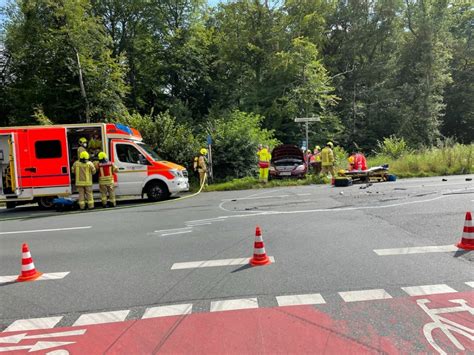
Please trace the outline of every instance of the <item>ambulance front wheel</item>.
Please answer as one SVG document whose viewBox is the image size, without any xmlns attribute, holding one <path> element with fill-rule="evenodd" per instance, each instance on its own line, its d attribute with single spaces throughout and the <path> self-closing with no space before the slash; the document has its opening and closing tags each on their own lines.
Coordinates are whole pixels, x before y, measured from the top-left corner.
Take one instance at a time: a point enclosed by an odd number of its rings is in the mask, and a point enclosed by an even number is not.
<svg viewBox="0 0 474 355">
<path fill-rule="evenodd" d="M 54 197 L 42 197 L 38 198 L 37 202 L 41 210 L 42 209 L 49 209 L 53 208 L 54 205 L 53 202 Z"/>
<path fill-rule="evenodd" d="M 167 199 L 169 196 L 169 192 L 167 187 L 165 183 L 161 181 L 150 181 L 147 185 L 145 189 L 145 191 L 147 195 L 149 201 L 155 202 Z"/>
</svg>

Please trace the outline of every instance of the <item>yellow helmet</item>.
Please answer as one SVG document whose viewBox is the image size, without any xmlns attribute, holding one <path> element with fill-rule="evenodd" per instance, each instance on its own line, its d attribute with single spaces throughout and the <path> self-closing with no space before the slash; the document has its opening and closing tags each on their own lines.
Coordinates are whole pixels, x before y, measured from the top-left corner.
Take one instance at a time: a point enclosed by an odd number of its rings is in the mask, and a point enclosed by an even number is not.
<svg viewBox="0 0 474 355">
<path fill-rule="evenodd" d="M 328 147 L 329 145 L 332 149 L 333 147 L 334 146 L 332 142 L 328 142 L 327 145 Z"/>
<path fill-rule="evenodd" d="M 208 154 L 206 153 L 208 152 L 206 148 L 203 148 L 200 150 L 200 154 L 204 155 Z"/>
<path fill-rule="evenodd" d="M 348 162 L 351 164 L 353 164 L 355 159 L 354 160 L 354 156 L 351 156 L 348 158 Z"/>
<path fill-rule="evenodd" d="M 98 159 L 101 160 L 107 159 L 107 157 L 106 153 L 103 152 L 99 152 L 98 155 Z"/>
<path fill-rule="evenodd" d="M 318 144 L 315 148 L 315 149 L 320 150 L 321 150 L 321 148 Z"/>
<path fill-rule="evenodd" d="M 90 157 L 88 152 L 87 151 L 83 151 L 82 153 L 81 151 L 79 158 L 82 159 L 88 160 L 89 158 Z"/>
<path fill-rule="evenodd" d="M 85 137 L 81 137 L 79 140 L 79 144 L 87 143 L 87 139 Z"/>
<path fill-rule="evenodd" d="M 339 170 L 337 171 L 339 172 L 337 172 L 339 176 L 344 176 L 345 174 L 345 170 L 341 169 Z"/>
</svg>

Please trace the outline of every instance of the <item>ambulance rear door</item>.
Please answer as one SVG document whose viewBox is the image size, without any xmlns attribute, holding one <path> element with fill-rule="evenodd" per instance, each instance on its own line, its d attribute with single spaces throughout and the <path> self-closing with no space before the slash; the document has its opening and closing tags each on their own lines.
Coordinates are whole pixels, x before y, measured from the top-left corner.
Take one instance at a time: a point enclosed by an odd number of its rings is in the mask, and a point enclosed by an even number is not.
<svg viewBox="0 0 474 355">
<path fill-rule="evenodd" d="M 0 133 L 0 196 L 3 198 L 9 197 L 10 198 L 20 195 L 19 181 L 17 171 L 17 156 L 15 151 L 16 137 L 16 133 Z"/>
</svg>

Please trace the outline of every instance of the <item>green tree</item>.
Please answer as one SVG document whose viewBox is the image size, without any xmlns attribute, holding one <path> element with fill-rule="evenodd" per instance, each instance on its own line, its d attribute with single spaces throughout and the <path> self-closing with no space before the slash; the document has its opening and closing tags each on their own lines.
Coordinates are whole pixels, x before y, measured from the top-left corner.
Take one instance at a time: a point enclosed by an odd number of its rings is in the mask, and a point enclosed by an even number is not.
<svg viewBox="0 0 474 355">
<path fill-rule="evenodd" d="M 122 100 L 127 88 L 123 79 L 125 68 L 119 61 L 113 58 L 108 47 L 110 39 L 104 32 L 100 22 L 91 14 L 88 0 L 67 0 L 60 2 L 49 0 L 30 0 L 18 1 L 15 7 L 10 8 L 10 16 L 6 26 L 6 48 L 11 58 L 9 73 L 11 80 L 6 89 L 6 94 L 11 105 L 10 115 L 15 123 L 30 123 L 34 108 L 41 106 L 46 114 L 54 122 L 72 122 L 85 121 L 89 118 L 93 120 L 101 120 L 108 116 L 121 115 L 125 110 Z"/>
</svg>

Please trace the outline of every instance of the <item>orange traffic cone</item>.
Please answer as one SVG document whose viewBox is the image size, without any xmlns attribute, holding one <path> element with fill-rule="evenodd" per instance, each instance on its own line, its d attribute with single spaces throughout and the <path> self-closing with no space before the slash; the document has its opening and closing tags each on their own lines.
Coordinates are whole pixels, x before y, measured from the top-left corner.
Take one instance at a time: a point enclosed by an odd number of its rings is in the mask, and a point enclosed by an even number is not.
<svg viewBox="0 0 474 355">
<path fill-rule="evenodd" d="M 265 250 L 264 243 L 262 238 L 261 231 L 259 226 L 257 226 L 256 229 L 255 241 L 254 246 L 254 252 L 253 256 L 250 260 L 250 264 L 254 266 L 258 266 L 270 264 L 272 262 L 271 261 L 267 255 Z"/>
<path fill-rule="evenodd" d="M 469 250 L 474 250 L 474 227 L 472 224 L 472 217 L 470 212 L 466 212 L 465 222 L 463 230 L 462 239 L 457 245 L 458 248 Z"/>
<path fill-rule="evenodd" d="M 36 279 L 42 275 L 42 273 L 37 271 L 35 268 L 28 245 L 25 242 L 22 247 L 22 260 L 21 273 L 16 280 L 20 282 L 25 281 L 31 281 Z"/>
</svg>

